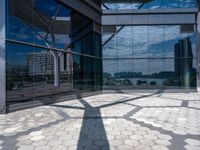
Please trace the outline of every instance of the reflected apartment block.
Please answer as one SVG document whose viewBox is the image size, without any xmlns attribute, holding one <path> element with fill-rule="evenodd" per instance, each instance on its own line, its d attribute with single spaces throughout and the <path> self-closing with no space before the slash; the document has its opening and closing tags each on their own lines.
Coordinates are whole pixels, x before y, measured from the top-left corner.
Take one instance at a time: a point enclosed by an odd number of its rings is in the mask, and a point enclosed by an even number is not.
<svg viewBox="0 0 200 150">
<path fill-rule="evenodd" d="M 53 75 L 54 67 L 54 60 L 52 55 L 50 51 L 40 51 L 42 52 L 38 52 L 28 53 L 26 62 L 27 60 L 28 71 L 29 75 L 42 75 L 49 74 Z M 73 60 L 71 56 L 71 54 L 67 53 L 68 54 L 64 54 L 59 58 L 59 62 L 60 72 L 63 73 L 67 72 L 65 73 L 72 74 L 73 72 L 73 68 L 72 70 L 73 64 Z M 68 52 L 70 52 L 69 49 Z"/>
<path fill-rule="evenodd" d="M 29 53 L 27 55 L 27 63 L 29 71 L 29 75 L 40 75 L 49 74 L 53 74 L 54 65 L 53 62 L 53 58 L 50 52 L 46 51 L 41 51 L 43 52 L 39 52 Z"/>
</svg>

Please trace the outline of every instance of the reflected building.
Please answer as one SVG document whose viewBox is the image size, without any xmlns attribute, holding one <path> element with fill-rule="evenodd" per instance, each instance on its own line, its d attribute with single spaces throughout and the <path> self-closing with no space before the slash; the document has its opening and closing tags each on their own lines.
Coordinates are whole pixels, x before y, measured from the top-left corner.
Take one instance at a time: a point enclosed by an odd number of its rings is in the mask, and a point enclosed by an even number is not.
<svg viewBox="0 0 200 150">
<path fill-rule="evenodd" d="M 193 60 L 192 47 L 192 43 L 190 39 L 191 38 L 184 38 L 186 39 L 179 40 L 177 44 L 176 42 L 174 49 L 174 53 L 175 63 L 174 62 L 175 68 L 175 72 L 176 76 L 180 78 L 180 86 L 185 87 L 193 87 L 197 86 L 195 84 L 194 77 L 195 79 L 195 73 L 196 71 L 194 67 L 193 69 Z"/>
<path fill-rule="evenodd" d="M 50 51 L 40 51 L 42 52 L 38 52 L 28 53 L 27 56 L 27 63 L 29 75 L 44 75 L 46 74 L 53 75 L 54 69 L 54 60 L 52 55 Z M 67 72 L 71 74 L 72 74 L 72 70 L 70 70 L 72 66 L 71 67 L 71 63 L 72 59 L 70 59 L 69 55 L 67 60 L 67 54 L 63 54 L 59 59 L 59 64 L 61 74 L 62 73 Z M 67 69 L 68 67 L 68 71 Z"/>
<path fill-rule="evenodd" d="M 42 52 L 38 52 L 28 53 L 27 56 L 27 64 L 29 72 L 29 75 L 40 75 L 51 74 L 49 75 L 53 74 L 54 65 L 53 62 L 53 58 L 50 52 L 46 51 L 40 51 Z"/>
<path fill-rule="evenodd" d="M 16 75 L 27 75 L 29 73 L 29 69 L 28 65 L 18 64 L 7 64 L 7 73 L 9 76 Z"/>
</svg>

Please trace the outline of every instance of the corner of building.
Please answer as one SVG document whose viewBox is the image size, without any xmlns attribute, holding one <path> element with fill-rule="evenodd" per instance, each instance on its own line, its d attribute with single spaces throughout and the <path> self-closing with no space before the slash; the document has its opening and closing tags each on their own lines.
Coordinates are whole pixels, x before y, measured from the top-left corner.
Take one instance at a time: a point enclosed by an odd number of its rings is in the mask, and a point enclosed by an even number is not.
<svg viewBox="0 0 200 150">
<path fill-rule="evenodd" d="M 0 3 L 0 114 L 2 114 L 6 113 L 6 72 L 5 67 L 6 69 L 6 62 L 5 64 L 6 60 L 5 60 L 6 58 L 5 52 L 6 50 L 6 44 L 5 40 L 6 36 L 5 27 L 5 14 L 6 16 L 5 6 L 6 0 L 1 0 Z"/>
</svg>

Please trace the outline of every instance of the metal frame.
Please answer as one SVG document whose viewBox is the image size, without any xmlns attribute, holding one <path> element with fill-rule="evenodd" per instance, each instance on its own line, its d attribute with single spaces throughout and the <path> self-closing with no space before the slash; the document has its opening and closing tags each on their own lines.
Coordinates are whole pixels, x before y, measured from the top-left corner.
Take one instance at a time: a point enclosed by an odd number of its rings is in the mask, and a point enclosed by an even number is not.
<svg viewBox="0 0 200 150">
<path fill-rule="evenodd" d="M 5 39 L 6 35 L 5 28 L 6 21 L 5 23 L 6 12 L 5 7 L 6 9 L 6 0 L 1 0 L 0 3 L 0 64 L 1 68 L 0 75 L 0 96 L 1 94 L 0 99 L 0 114 L 3 113 L 3 114 L 6 113 L 6 48 Z"/>
<path fill-rule="evenodd" d="M 197 43 L 196 48 L 196 52 L 197 54 L 196 53 L 197 57 L 197 89 L 199 93 L 200 91 L 200 32 L 196 31 L 196 45 Z M 198 21 L 197 24 L 200 25 L 200 20 L 196 20 Z M 199 6 L 199 10 L 198 12 L 200 15 L 200 5 Z M 200 3 L 200 0 L 198 2 L 199 5 Z"/>
</svg>

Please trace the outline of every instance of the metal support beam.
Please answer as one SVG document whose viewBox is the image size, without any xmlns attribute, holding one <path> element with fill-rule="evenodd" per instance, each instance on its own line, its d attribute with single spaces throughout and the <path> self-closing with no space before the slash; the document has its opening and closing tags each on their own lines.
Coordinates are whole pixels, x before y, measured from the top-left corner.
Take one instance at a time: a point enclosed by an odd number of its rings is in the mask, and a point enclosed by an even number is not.
<svg viewBox="0 0 200 150">
<path fill-rule="evenodd" d="M 0 114 L 2 114 L 6 113 L 6 57 L 5 53 L 6 53 L 5 34 L 6 33 L 5 30 L 5 12 L 6 4 L 6 0 L 1 0 L 0 3 L 0 71 L 1 69 L 0 74 L 0 96 L 1 94 L 0 99 Z"/>
<path fill-rule="evenodd" d="M 102 3 L 102 7 L 103 6 L 107 9 L 109 10 L 110 9 L 106 4 L 102 2 L 101 5 Z"/>
<path fill-rule="evenodd" d="M 196 53 L 197 57 L 197 89 L 200 93 L 200 29 L 199 31 L 200 27 L 200 10 L 198 14 L 197 24 L 199 27 L 198 31 L 197 29 L 196 38 L 196 42 L 197 46 L 196 44 L 197 51 L 197 55 Z"/>
<path fill-rule="evenodd" d="M 103 46 L 104 46 L 111 40 L 112 40 L 113 37 L 121 31 L 124 27 L 125 26 L 121 26 L 116 32 L 116 33 L 111 35 L 102 45 Z"/>
<path fill-rule="evenodd" d="M 102 12 L 100 8 L 98 9 L 94 7 L 91 7 L 91 4 L 88 4 L 88 2 L 81 0 L 55 0 L 58 1 L 60 3 L 61 3 L 66 6 L 70 7 L 74 10 L 75 10 L 80 13 L 84 15 L 94 21 L 99 24 L 101 24 L 101 16 Z"/>
</svg>

